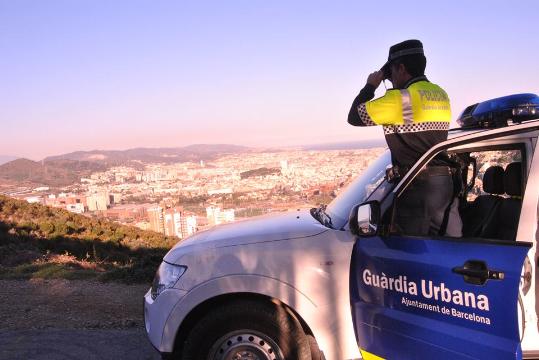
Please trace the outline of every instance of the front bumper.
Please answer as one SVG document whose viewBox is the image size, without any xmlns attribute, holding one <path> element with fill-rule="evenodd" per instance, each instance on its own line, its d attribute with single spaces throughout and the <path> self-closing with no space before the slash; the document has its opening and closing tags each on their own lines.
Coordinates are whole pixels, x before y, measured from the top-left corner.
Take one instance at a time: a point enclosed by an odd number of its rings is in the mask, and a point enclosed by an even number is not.
<svg viewBox="0 0 539 360">
<path fill-rule="evenodd" d="M 160 353 L 169 353 L 173 351 L 176 332 L 180 324 L 167 324 L 170 315 L 176 305 L 185 295 L 187 291 L 172 288 L 164 291 L 154 300 L 151 297 L 151 290 L 149 290 L 144 297 L 144 319 L 146 332 L 151 343 Z M 165 332 L 165 325 L 167 329 Z"/>
</svg>

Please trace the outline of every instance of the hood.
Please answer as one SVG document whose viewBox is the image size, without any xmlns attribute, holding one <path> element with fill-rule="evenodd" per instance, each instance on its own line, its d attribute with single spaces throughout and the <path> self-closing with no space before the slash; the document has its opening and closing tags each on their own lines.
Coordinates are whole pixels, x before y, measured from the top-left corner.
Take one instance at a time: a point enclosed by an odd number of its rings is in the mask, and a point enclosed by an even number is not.
<svg viewBox="0 0 539 360">
<path fill-rule="evenodd" d="M 327 230 L 327 228 L 314 219 L 308 210 L 301 210 L 292 212 L 271 214 L 217 226 L 205 231 L 197 233 L 186 239 L 177 243 L 169 252 L 165 257 L 165 261 L 175 259 L 179 253 L 206 248 L 216 248 L 290 239 L 316 235 Z"/>
</svg>

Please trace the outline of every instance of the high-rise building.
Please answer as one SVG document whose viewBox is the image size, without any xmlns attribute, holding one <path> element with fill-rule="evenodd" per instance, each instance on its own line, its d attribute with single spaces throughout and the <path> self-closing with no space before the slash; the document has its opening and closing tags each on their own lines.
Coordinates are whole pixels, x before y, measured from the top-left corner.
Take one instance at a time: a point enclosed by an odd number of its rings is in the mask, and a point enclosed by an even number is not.
<svg viewBox="0 0 539 360">
<path fill-rule="evenodd" d="M 210 207 L 206 207 L 206 211 L 208 222 L 211 225 L 216 225 L 217 218 L 220 211 L 220 208 L 215 206 L 208 206 Z"/>
<path fill-rule="evenodd" d="M 193 234 L 197 231 L 197 217 L 194 215 L 190 215 L 185 217 L 185 227 L 182 227 L 182 238 L 184 238 Z"/>
<path fill-rule="evenodd" d="M 174 214 L 167 211 L 164 215 L 164 231 L 166 236 L 175 236 Z"/>
<path fill-rule="evenodd" d="M 150 224 L 150 230 L 157 232 L 164 233 L 165 233 L 165 222 L 163 208 L 159 206 L 154 206 L 156 207 L 149 208 L 147 211 Z"/>
<path fill-rule="evenodd" d="M 150 227 L 152 230 L 161 232 L 168 236 L 174 236 L 182 239 L 193 234 L 197 231 L 197 220 L 195 215 L 189 215 L 185 213 L 182 207 L 169 208 L 163 211 L 163 207 L 156 207 L 148 210 L 150 221 Z M 157 214 L 160 214 L 160 219 Z"/>
<path fill-rule="evenodd" d="M 98 192 L 100 193 L 96 193 L 88 195 L 86 199 L 87 204 L 89 212 L 90 211 L 94 211 L 107 210 L 107 209 L 110 204 L 110 198 L 108 193 L 106 192 Z"/>
<path fill-rule="evenodd" d="M 175 236 L 182 239 L 193 234 L 197 231 L 197 223 L 196 216 L 192 215 L 187 215 L 184 211 L 182 207 L 176 207 L 165 210 L 164 215 L 164 231 L 165 235 L 170 236 Z"/>
<path fill-rule="evenodd" d="M 175 236 L 182 239 L 181 233 L 181 229 L 182 225 L 181 222 L 183 215 L 183 208 L 179 207 L 172 208 L 166 209 L 165 214 L 165 235 L 170 236 Z"/>
</svg>

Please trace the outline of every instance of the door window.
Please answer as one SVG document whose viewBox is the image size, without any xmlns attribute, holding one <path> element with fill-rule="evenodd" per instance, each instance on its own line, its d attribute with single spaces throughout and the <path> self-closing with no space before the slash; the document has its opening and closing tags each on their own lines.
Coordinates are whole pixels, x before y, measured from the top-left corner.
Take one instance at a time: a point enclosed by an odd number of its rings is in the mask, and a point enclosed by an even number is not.
<svg viewBox="0 0 539 360">
<path fill-rule="evenodd" d="M 483 184 L 484 175 L 487 169 L 491 168 L 493 166 L 499 166 L 505 169 L 510 163 L 522 161 L 521 150 L 488 150 L 486 151 L 482 151 L 470 152 L 468 155 L 476 161 L 476 175 L 473 179 L 473 169 L 472 166 L 468 166 L 467 171 L 467 177 L 473 180 L 473 183 L 466 195 L 466 202 L 472 202 L 479 196 L 489 194 L 484 191 Z"/>
<path fill-rule="evenodd" d="M 523 152 L 523 148 L 519 147 L 500 149 L 490 149 L 459 154 L 461 158 L 473 160 L 476 164 L 476 177 L 470 177 L 468 171 L 466 181 L 471 184 L 461 196 L 460 214 L 463 221 L 463 236 L 512 241 L 516 238 L 522 203 L 526 173 Z"/>
<path fill-rule="evenodd" d="M 523 190 L 526 182 L 522 147 L 517 144 L 511 146 L 474 149 L 449 153 L 451 166 L 431 166 L 430 162 L 414 179 L 398 197 L 395 206 L 391 231 L 403 235 L 424 236 L 441 236 L 494 239 L 511 241 L 515 240 L 521 211 Z"/>
</svg>

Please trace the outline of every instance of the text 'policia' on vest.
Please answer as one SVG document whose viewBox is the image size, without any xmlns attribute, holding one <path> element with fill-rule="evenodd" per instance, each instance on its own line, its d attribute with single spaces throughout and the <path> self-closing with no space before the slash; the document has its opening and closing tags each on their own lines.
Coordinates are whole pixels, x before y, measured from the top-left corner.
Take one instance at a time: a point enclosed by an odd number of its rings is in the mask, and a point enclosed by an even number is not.
<svg viewBox="0 0 539 360">
<path fill-rule="evenodd" d="M 368 82 L 353 102 L 348 118 L 349 123 L 356 126 L 365 126 L 382 125 L 388 146 L 391 152 L 393 165 L 400 168 L 408 168 L 413 164 L 430 148 L 440 142 L 446 140 L 451 116 L 450 103 L 447 93 L 439 86 L 430 82 L 423 74 L 426 63 L 422 43 L 417 40 L 408 40 L 391 47 L 388 61 L 379 72 L 371 74 L 375 78 L 382 75 L 384 79 L 391 79 L 395 88 L 387 90 L 384 96 L 373 100 L 376 86 Z M 396 64 L 404 63 L 411 58 L 416 62 L 418 58 L 423 61 L 416 73 L 409 74 L 409 78 L 400 85 L 398 75 L 391 72 L 397 71 Z M 431 165 L 446 165 L 440 160 L 438 164 L 435 160 Z"/>
</svg>

